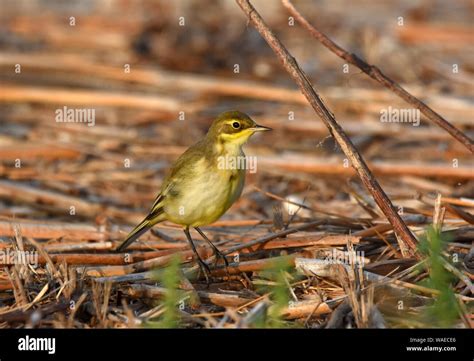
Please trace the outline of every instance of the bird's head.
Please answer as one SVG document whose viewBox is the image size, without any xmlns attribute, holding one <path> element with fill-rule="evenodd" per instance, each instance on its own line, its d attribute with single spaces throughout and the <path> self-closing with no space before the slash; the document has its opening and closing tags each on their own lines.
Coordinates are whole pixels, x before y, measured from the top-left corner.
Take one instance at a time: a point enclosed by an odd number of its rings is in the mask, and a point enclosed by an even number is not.
<svg viewBox="0 0 474 361">
<path fill-rule="evenodd" d="M 209 129 L 208 136 L 217 139 L 221 142 L 229 142 L 235 144 L 242 145 L 248 140 L 250 136 L 257 132 L 272 130 L 270 128 L 259 125 L 245 113 L 238 111 L 226 111 L 228 112 L 221 113 L 214 121 Z"/>
</svg>

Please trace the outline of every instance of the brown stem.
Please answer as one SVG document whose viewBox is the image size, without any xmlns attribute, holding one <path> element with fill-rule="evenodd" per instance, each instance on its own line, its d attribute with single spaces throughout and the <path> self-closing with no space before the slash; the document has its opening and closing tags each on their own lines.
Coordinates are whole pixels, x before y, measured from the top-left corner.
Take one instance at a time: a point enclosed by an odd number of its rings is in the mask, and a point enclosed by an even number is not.
<svg viewBox="0 0 474 361">
<path fill-rule="evenodd" d="M 267 42 L 277 56 L 287 72 L 291 75 L 298 85 L 310 104 L 328 128 L 331 134 L 338 143 L 343 151 L 350 160 L 362 181 L 388 220 L 407 248 L 414 254 L 416 254 L 416 245 L 417 241 L 401 218 L 394 209 L 393 205 L 370 171 L 365 162 L 341 127 L 336 121 L 334 116 L 327 108 L 319 95 L 312 86 L 304 72 L 300 68 L 298 64 L 281 42 L 272 32 L 265 23 L 259 14 L 248 0 L 235 0 L 261 35 Z"/>
<path fill-rule="evenodd" d="M 430 120 L 448 132 L 453 137 L 465 146 L 469 150 L 474 154 L 474 141 L 450 123 L 419 99 L 412 95 L 397 83 L 388 77 L 377 67 L 367 63 L 356 55 L 348 52 L 335 43 L 328 37 L 313 26 L 298 12 L 289 0 L 282 0 L 283 4 L 294 18 L 317 40 L 334 53 L 341 58 L 360 69 L 365 73 L 393 92 L 408 103 L 412 105 L 416 108 Z"/>
</svg>

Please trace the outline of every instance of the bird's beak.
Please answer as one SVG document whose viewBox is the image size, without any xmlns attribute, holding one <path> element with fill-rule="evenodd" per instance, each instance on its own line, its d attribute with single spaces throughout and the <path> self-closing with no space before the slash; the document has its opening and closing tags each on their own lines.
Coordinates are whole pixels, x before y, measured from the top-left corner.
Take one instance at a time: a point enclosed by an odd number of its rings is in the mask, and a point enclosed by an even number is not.
<svg viewBox="0 0 474 361">
<path fill-rule="evenodd" d="M 254 127 L 250 128 L 252 130 L 255 132 L 265 131 L 269 131 L 273 129 L 268 127 L 267 127 L 256 124 Z"/>
</svg>

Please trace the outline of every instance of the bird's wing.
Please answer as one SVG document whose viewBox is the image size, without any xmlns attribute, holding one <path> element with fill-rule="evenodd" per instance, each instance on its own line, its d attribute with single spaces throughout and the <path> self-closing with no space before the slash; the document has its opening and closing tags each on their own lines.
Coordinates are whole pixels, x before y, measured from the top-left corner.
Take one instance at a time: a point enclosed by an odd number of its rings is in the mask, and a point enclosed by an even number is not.
<svg viewBox="0 0 474 361">
<path fill-rule="evenodd" d="M 168 196 L 172 197 L 174 192 L 172 191 L 179 191 L 180 186 L 187 180 L 192 179 L 199 173 L 199 161 L 205 157 L 206 143 L 201 140 L 201 141 L 188 148 L 174 163 L 169 173 L 163 182 L 161 192 L 153 204 L 154 207 L 163 201 L 164 197 Z"/>
<path fill-rule="evenodd" d="M 161 203 L 164 199 L 166 197 L 162 194 L 164 193 L 160 193 L 156 198 L 150 210 L 149 214 L 151 214 L 157 211 L 157 209 L 161 208 Z"/>
<path fill-rule="evenodd" d="M 205 155 L 205 143 L 202 140 L 189 148 L 175 161 L 169 173 L 165 178 L 162 185 L 161 191 L 156 198 L 149 212 L 149 216 L 153 217 L 162 213 L 163 207 L 163 203 L 166 199 L 175 197 L 183 183 L 184 179 L 192 179 L 196 173 L 196 167 L 200 159 L 202 159 Z"/>
</svg>

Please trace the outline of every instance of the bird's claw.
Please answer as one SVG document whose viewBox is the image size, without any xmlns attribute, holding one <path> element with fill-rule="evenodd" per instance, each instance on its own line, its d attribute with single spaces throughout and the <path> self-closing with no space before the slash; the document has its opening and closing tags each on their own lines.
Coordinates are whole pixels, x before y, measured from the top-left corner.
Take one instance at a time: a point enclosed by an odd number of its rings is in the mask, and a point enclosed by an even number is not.
<svg viewBox="0 0 474 361">
<path fill-rule="evenodd" d="M 197 261 L 199 266 L 200 271 L 203 273 L 206 280 L 206 284 L 209 286 L 210 284 L 211 270 L 208 264 L 201 259 L 197 257 Z"/>
<path fill-rule="evenodd" d="M 229 264 L 227 259 L 225 255 L 216 248 L 218 247 L 216 247 L 213 249 L 214 253 L 215 258 L 216 256 L 214 268 L 217 264 L 220 257 L 222 259 L 225 265 L 226 269 L 228 268 Z"/>
</svg>

